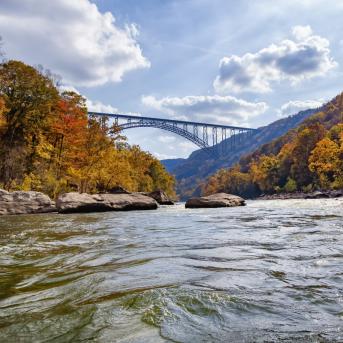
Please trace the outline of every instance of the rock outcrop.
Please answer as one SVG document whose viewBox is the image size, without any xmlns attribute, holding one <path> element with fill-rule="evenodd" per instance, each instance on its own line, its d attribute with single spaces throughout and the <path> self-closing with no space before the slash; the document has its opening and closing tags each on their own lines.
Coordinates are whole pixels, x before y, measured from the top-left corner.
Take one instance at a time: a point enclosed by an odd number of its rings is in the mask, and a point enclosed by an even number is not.
<svg viewBox="0 0 343 343">
<path fill-rule="evenodd" d="M 128 193 L 110 194 L 92 194 L 71 192 L 72 193 L 65 193 L 58 197 L 56 204 L 59 213 L 77 213 L 92 212 L 115 211 L 144 210 L 150 210 L 158 208 L 157 202 L 150 197 L 138 193 L 134 193 L 126 194 Z"/>
<path fill-rule="evenodd" d="M 213 208 L 224 207 L 245 206 L 245 200 L 238 196 L 225 193 L 217 193 L 212 195 L 201 197 L 192 198 L 187 201 L 185 205 L 186 208 Z"/>
<path fill-rule="evenodd" d="M 27 214 L 42 213 L 55 212 L 56 210 L 55 203 L 46 195 L 42 193 L 33 191 L 21 191 L 9 192 L 0 189 L 0 215 L 10 215 Z"/>
<path fill-rule="evenodd" d="M 162 205 L 174 205 L 174 203 L 163 190 L 158 190 L 148 193 L 143 193 L 146 195 L 152 198 Z"/>
<path fill-rule="evenodd" d="M 297 199 L 315 199 L 336 198 L 343 197 L 343 191 L 342 189 L 340 190 L 325 190 L 321 191 L 307 192 L 308 193 L 298 191 L 293 193 L 283 193 L 264 195 L 262 195 L 256 199 L 261 200 L 276 200 Z"/>
</svg>

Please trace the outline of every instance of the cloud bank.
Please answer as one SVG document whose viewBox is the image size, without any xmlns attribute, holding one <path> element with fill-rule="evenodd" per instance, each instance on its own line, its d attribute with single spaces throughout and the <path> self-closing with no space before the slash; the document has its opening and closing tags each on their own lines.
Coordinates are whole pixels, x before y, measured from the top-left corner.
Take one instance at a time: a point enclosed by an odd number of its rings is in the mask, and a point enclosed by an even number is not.
<svg viewBox="0 0 343 343">
<path fill-rule="evenodd" d="M 56 0 L 52 1 L 40 0 L 0 0 L 0 31 L 3 38 L 5 51 L 9 58 L 21 59 L 30 64 L 41 64 L 62 76 L 66 83 L 78 86 L 95 86 L 104 84 L 108 82 L 120 82 L 124 74 L 132 70 L 149 67 L 150 63 L 143 55 L 140 47 L 136 40 L 138 33 L 137 27 L 132 23 L 123 28 L 118 27 L 113 16 L 110 12 L 100 13 L 96 5 L 87 0 Z"/>
<path fill-rule="evenodd" d="M 290 101 L 282 105 L 279 111 L 279 115 L 282 116 L 287 116 L 295 114 L 303 110 L 319 108 L 321 106 L 322 106 L 323 102 L 315 100 L 309 100 L 301 101 L 295 100 L 297 101 Z"/>
<path fill-rule="evenodd" d="M 266 93 L 272 91 L 272 83 L 287 80 L 294 84 L 313 77 L 325 75 L 330 69 L 334 68 L 337 64 L 330 55 L 329 41 L 321 36 L 314 35 L 310 26 L 295 26 L 292 31 L 293 40 L 288 39 L 284 40 L 277 44 L 273 44 L 255 53 L 248 53 L 242 56 L 232 55 L 221 59 L 219 66 L 219 73 L 214 82 L 214 87 L 216 91 L 220 93 L 231 92 L 237 93 L 242 92 L 247 92 Z"/>
<path fill-rule="evenodd" d="M 206 122 L 236 125 L 241 125 L 248 122 L 250 118 L 256 116 L 265 112 L 268 107 L 266 103 L 262 102 L 255 103 L 246 101 L 232 96 L 226 96 L 214 95 L 212 96 L 196 96 L 174 97 L 168 97 L 157 99 L 152 96 L 143 96 L 142 99 L 143 104 L 180 120 L 190 120 Z"/>
</svg>

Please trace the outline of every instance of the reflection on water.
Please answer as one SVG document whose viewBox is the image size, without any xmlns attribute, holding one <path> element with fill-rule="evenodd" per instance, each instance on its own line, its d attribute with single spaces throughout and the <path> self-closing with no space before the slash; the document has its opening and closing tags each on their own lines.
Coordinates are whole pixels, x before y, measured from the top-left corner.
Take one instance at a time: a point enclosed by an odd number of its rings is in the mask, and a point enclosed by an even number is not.
<svg viewBox="0 0 343 343">
<path fill-rule="evenodd" d="M 316 200 L 250 201 L 246 207 L 214 209 L 185 210 L 182 205 L 161 208 L 157 211 L 63 215 L 51 214 L 31 216 L 0 217 L 0 342 L 169 342 L 343 342 L 343 199 Z"/>
</svg>

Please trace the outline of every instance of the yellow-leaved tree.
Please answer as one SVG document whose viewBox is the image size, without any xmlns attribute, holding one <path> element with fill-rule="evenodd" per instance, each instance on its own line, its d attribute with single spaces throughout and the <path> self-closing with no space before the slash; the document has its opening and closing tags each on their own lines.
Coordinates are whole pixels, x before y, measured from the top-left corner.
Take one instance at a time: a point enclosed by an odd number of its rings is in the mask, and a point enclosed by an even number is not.
<svg viewBox="0 0 343 343">
<path fill-rule="evenodd" d="M 328 134 L 328 136 L 319 141 L 309 157 L 309 169 L 317 175 L 320 186 L 323 188 L 343 188 L 343 124 L 340 124 L 333 127 Z"/>
<path fill-rule="evenodd" d="M 105 192 L 116 186 L 123 186 L 129 190 L 146 192 L 161 188 L 174 197 L 174 178 L 168 174 L 160 162 L 150 154 L 143 151 L 137 146 L 129 147 L 115 125 L 110 125 L 108 119 L 88 116 L 85 98 L 74 92 L 59 92 L 50 74 L 27 65 L 19 61 L 8 61 L 0 64 L 0 186 L 8 190 L 22 189 L 42 191 L 55 198 L 61 193 L 70 191 L 89 192 Z"/>
</svg>

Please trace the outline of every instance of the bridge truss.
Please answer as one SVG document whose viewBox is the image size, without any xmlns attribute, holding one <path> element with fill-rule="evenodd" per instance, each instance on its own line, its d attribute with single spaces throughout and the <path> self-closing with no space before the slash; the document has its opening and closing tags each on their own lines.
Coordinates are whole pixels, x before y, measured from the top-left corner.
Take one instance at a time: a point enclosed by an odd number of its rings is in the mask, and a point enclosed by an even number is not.
<svg viewBox="0 0 343 343">
<path fill-rule="evenodd" d="M 116 126 L 117 126 L 122 130 L 141 127 L 149 127 L 161 129 L 174 133 L 187 139 L 201 148 L 207 148 L 218 144 L 223 141 L 226 142 L 227 139 L 231 137 L 230 142 L 231 147 L 251 136 L 256 129 L 240 127 L 205 123 L 158 118 L 109 113 L 89 112 L 90 116 L 106 117 L 113 118 Z"/>
</svg>

